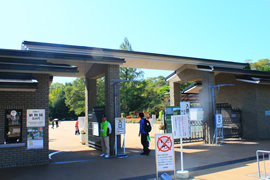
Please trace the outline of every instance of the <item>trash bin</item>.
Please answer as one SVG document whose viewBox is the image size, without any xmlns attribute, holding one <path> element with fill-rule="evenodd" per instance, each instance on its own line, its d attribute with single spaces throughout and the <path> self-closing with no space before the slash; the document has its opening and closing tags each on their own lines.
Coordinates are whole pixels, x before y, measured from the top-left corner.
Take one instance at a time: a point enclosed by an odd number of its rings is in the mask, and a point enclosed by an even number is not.
<svg viewBox="0 0 270 180">
<path fill-rule="evenodd" d="M 83 145 L 85 145 L 86 141 L 86 134 L 84 133 L 80 133 L 80 143 Z"/>
</svg>

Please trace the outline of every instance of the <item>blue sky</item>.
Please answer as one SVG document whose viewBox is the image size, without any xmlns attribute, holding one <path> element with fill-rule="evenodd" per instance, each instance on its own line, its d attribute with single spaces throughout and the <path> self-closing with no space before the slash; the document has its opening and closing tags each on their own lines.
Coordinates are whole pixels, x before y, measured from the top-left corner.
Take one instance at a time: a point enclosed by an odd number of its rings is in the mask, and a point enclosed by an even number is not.
<svg viewBox="0 0 270 180">
<path fill-rule="evenodd" d="M 32 0 L 14 0 L 10 1 L 0 1 L 0 8 L 1 25 L 0 32 L 0 48 L 9 49 L 20 49 L 21 42 L 25 40 L 96 47 L 118 49 L 124 38 L 127 37 L 135 51 L 148 52 L 173 55 L 204 58 L 238 62 L 245 62 L 246 59 L 250 59 L 254 62 L 260 59 L 270 58 L 270 0 L 163 0 L 122 0 L 98 0 L 94 1 L 88 0 Z M 153 71 L 147 70 L 144 77 L 149 77 L 159 75 L 168 76 L 171 72 L 165 71 Z"/>
</svg>

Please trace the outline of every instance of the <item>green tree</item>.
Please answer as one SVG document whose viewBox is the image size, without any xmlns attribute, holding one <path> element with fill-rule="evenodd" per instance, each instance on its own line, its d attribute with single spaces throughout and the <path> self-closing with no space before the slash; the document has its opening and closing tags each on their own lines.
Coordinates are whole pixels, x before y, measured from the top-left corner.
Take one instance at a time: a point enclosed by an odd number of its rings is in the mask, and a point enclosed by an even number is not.
<svg viewBox="0 0 270 180">
<path fill-rule="evenodd" d="M 266 71 L 270 71 L 270 64 L 269 59 L 262 59 L 258 60 L 259 61 L 253 63 L 249 63 L 250 65 L 250 69 L 253 70 Z"/>
<path fill-rule="evenodd" d="M 83 78 L 78 78 L 72 82 L 72 85 L 67 85 L 64 90 L 66 97 L 65 101 L 66 105 L 70 108 L 70 111 L 74 111 L 76 115 L 84 115 L 85 111 L 85 79 Z"/>
<path fill-rule="evenodd" d="M 121 112 L 128 113 L 133 110 L 134 110 L 134 108 L 138 107 L 138 103 L 143 99 L 142 93 L 143 89 L 143 83 L 137 82 L 123 82 L 120 87 L 121 111 Z M 136 68 L 120 68 L 120 78 L 121 80 L 132 81 L 137 81 L 143 78 L 144 72 Z M 120 46 L 120 49 L 123 50 L 129 51 L 133 51 L 132 47 L 127 38 L 125 38 L 123 42 Z"/>
<path fill-rule="evenodd" d="M 97 105 L 100 106 L 105 106 L 105 79 L 104 77 L 97 80 Z"/>
<path fill-rule="evenodd" d="M 49 106 L 52 106 L 53 103 L 57 97 L 59 93 L 64 87 L 65 86 L 61 83 L 52 83 L 49 90 Z"/>
<path fill-rule="evenodd" d="M 63 119 L 64 118 L 68 119 L 75 118 L 76 116 L 74 112 L 75 111 L 70 111 L 70 109 L 66 106 L 65 101 L 65 97 L 66 99 L 65 94 L 63 88 L 59 93 L 57 97 L 53 103 L 51 111 L 51 115 L 52 119 L 55 118 Z"/>
<path fill-rule="evenodd" d="M 144 95 L 146 100 L 145 104 L 147 105 L 147 111 L 151 114 L 157 114 L 158 116 L 159 111 L 163 110 L 166 105 L 167 105 L 168 97 L 169 96 L 165 96 L 165 93 L 168 93 L 170 88 L 169 89 L 169 85 L 167 81 L 165 81 L 165 77 L 161 76 L 157 76 L 159 77 L 149 78 L 145 80 L 146 84 L 145 93 Z"/>
</svg>

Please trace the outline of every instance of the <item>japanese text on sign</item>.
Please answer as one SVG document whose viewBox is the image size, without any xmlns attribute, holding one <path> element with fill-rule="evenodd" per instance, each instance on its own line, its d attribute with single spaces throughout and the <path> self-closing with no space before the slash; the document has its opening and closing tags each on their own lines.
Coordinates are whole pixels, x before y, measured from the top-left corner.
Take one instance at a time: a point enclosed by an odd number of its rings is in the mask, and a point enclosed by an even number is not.
<svg viewBox="0 0 270 180">
<path fill-rule="evenodd" d="M 45 125 L 45 109 L 28 109 L 27 112 L 27 127 L 44 127 Z"/>
<path fill-rule="evenodd" d="M 116 135 L 125 134 L 126 132 L 125 133 L 126 125 L 126 119 L 124 118 L 115 118 L 115 133 Z"/>
<path fill-rule="evenodd" d="M 155 136 L 156 142 L 156 165 L 157 171 L 161 171 L 174 170 L 175 166 L 174 151 L 173 138 L 172 134 L 156 134 L 156 138 Z"/>
<path fill-rule="evenodd" d="M 175 140 L 176 139 L 179 138 L 183 138 L 190 137 L 190 124 L 188 120 L 188 116 L 186 115 L 175 115 L 173 116 L 172 117 L 172 131 L 174 135 Z"/>
</svg>

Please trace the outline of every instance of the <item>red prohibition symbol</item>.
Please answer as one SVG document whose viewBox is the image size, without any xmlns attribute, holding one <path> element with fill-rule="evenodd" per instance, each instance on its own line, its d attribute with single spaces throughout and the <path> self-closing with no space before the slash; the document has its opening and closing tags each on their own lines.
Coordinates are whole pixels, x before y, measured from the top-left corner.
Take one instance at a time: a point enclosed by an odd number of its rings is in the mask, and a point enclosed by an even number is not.
<svg viewBox="0 0 270 180">
<path fill-rule="evenodd" d="M 170 137 L 166 136 L 161 136 L 163 137 L 158 138 L 157 145 L 158 150 L 163 152 L 167 152 L 167 151 L 171 150 L 172 146 L 172 141 Z"/>
</svg>

